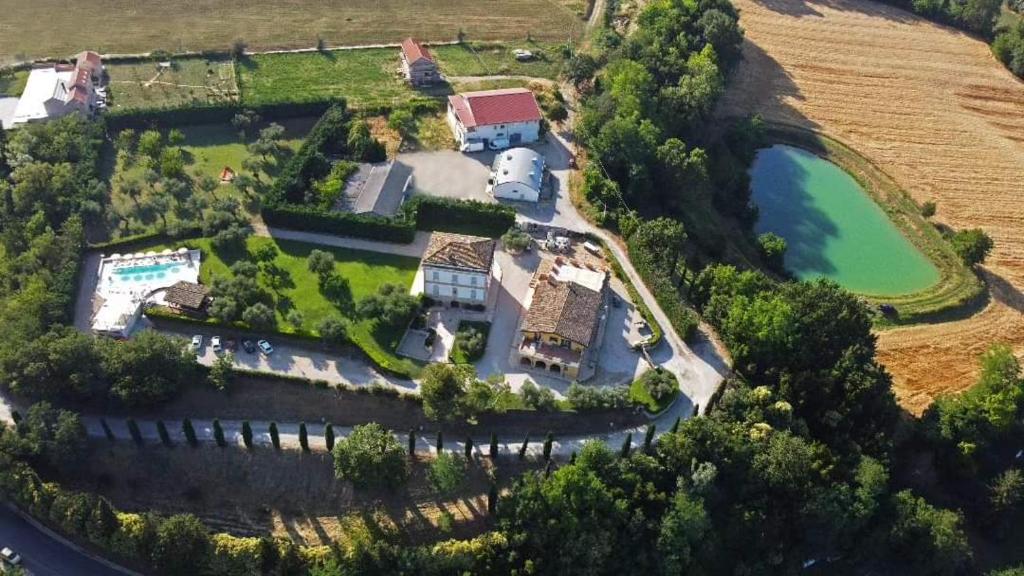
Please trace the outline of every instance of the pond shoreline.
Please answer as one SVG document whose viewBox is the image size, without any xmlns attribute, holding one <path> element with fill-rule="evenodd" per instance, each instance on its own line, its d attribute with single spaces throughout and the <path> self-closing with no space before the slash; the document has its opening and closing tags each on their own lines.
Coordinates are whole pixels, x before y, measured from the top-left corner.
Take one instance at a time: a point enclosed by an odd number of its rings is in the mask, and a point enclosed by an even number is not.
<svg viewBox="0 0 1024 576">
<path fill-rule="evenodd" d="M 969 316 L 981 310 L 988 299 L 988 292 L 979 278 L 960 261 L 950 245 L 935 226 L 920 215 L 920 208 L 908 194 L 886 174 L 871 162 L 838 140 L 801 128 L 777 122 L 766 122 L 768 146 L 780 144 L 802 149 L 834 164 L 851 176 L 861 188 L 884 212 L 900 233 L 935 265 L 940 275 L 939 280 L 927 289 L 898 296 L 860 295 L 871 304 L 889 304 L 897 308 L 900 316 L 893 318 L 876 316 L 876 328 L 921 323 L 938 323 Z"/>
</svg>

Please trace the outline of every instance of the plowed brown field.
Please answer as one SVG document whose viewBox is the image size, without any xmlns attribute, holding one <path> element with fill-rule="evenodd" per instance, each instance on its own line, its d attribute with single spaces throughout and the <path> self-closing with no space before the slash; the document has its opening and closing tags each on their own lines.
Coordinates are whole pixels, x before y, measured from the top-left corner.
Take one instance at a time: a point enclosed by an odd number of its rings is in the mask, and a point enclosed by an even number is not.
<svg viewBox="0 0 1024 576">
<path fill-rule="evenodd" d="M 899 400 L 909 411 L 920 414 L 937 394 L 969 388 L 978 372 L 977 356 L 993 342 L 1011 342 L 1018 354 L 1024 354 L 1024 159 L 1024 86 L 996 61 L 985 44 L 952 29 L 936 25 L 897 9 L 865 0 L 734 0 L 741 10 L 741 24 L 747 31 L 744 56 L 720 111 L 732 115 L 759 112 L 767 119 L 816 129 L 849 145 L 890 175 L 918 201 L 935 200 L 938 204 L 938 221 L 956 228 L 981 227 L 994 237 L 996 246 L 988 261 L 986 276 L 994 298 L 982 312 L 961 321 L 888 330 L 879 334 L 879 358 L 893 374 Z"/>
</svg>

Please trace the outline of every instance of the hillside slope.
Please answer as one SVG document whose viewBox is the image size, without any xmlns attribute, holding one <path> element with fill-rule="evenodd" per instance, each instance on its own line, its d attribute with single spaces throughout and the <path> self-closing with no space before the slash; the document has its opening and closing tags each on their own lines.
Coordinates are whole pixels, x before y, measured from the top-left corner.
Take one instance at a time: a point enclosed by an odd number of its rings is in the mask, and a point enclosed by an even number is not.
<svg viewBox="0 0 1024 576">
<path fill-rule="evenodd" d="M 961 390 L 975 381 L 978 355 L 993 342 L 1011 342 L 1019 354 L 1024 353 L 1024 159 L 1024 85 L 995 60 L 983 42 L 888 6 L 864 0 L 736 0 L 747 35 L 742 62 L 720 110 L 724 114 L 759 112 L 768 119 L 816 129 L 846 143 L 885 170 L 918 201 L 935 200 L 939 205 L 937 221 L 956 228 L 981 227 L 994 237 L 996 247 L 989 260 L 986 276 L 993 288 L 993 302 L 979 314 L 962 321 L 892 330 L 879 334 L 879 357 L 893 374 L 900 402 L 912 412 L 921 413 L 938 393 Z"/>
</svg>

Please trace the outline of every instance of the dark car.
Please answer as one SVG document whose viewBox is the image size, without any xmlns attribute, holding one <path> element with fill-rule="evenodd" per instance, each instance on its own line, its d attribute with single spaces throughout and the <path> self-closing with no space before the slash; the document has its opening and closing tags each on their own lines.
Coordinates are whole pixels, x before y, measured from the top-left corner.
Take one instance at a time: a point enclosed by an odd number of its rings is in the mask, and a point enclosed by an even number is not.
<svg viewBox="0 0 1024 576">
<path fill-rule="evenodd" d="M 246 353 L 252 354 L 255 353 L 257 348 L 254 342 L 250 340 L 244 340 L 242 343 L 242 347 Z"/>
</svg>

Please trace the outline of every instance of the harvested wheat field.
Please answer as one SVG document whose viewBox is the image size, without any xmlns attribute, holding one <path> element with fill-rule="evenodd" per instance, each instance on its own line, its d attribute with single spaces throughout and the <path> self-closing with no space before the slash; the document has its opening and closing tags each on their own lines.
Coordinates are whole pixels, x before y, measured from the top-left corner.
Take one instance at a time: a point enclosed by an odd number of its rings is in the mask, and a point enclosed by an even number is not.
<svg viewBox="0 0 1024 576">
<path fill-rule="evenodd" d="M 899 400 L 910 411 L 919 415 L 937 394 L 969 388 L 978 372 L 977 356 L 993 342 L 1010 342 L 1019 354 L 1024 354 L 1024 161 L 1024 86 L 995 60 L 985 44 L 952 29 L 936 25 L 897 9 L 864 0 L 736 0 L 747 36 L 741 63 L 720 111 L 726 115 L 760 112 L 766 119 L 816 129 L 849 145 L 890 175 L 919 202 L 933 200 L 939 203 L 937 221 L 956 228 L 982 227 L 993 237 L 996 245 L 985 272 L 994 298 L 983 311 L 963 321 L 888 330 L 879 335 L 879 359 L 892 371 Z"/>
</svg>

